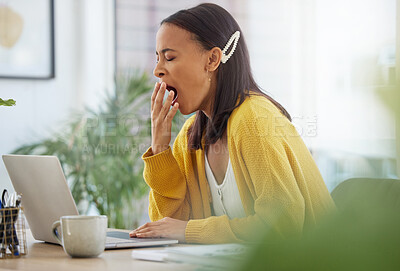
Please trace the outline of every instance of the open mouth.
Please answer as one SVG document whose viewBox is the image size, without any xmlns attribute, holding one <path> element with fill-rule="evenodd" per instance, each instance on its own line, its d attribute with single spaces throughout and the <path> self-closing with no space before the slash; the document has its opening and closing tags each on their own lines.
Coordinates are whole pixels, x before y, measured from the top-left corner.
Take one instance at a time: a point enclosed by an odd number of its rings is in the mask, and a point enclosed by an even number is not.
<svg viewBox="0 0 400 271">
<path fill-rule="evenodd" d="M 174 93 L 174 97 L 171 103 L 171 105 L 172 107 L 175 103 L 178 97 L 178 95 L 177 91 L 174 87 L 167 85 L 166 89 L 169 91 L 173 91 Z"/>
</svg>

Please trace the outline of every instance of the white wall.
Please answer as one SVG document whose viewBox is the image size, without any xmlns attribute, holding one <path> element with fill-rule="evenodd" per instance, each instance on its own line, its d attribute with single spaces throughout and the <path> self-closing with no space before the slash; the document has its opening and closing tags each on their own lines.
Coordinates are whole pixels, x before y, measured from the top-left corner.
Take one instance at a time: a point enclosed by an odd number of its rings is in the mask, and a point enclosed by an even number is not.
<svg viewBox="0 0 400 271">
<path fill-rule="evenodd" d="M 0 98 L 14 98 L 18 104 L 14 107 L 0 107 L 0 154 L 5 154 L 26 143 L 32 143 L 47 136 L 61 127 L 62 123 L 68 119 L 71 111 L 80 110 L 85 106 L 96 107 L 100 102 L 106 89 L 111 90 L 113 86 L 114 62 L 114 13 L 112 0 L 71 0 L 67 1 L 61 0 L 55 0 L 55 46 L 56 78 L 49 80 L 22 80 L 0 79 Z M 12 190 L 12 186 L 2 161 L 0 161 L 0 189 L 6 188 Z"/>
<path fill-rule="evenodd" d="M 316 8 L 317 13 L 316 24 L 316 63 L 317 69 L 316 80 L 317 98 L 316 96 L 319 125 L 319 131 L 318 146 L 327 148 L 331 150 L 339 150 L 370 157 L 390 157 L 395 158 L 395 123 L 392 115 L 382 100 L 380 92 L 389 84 L 384 76 L 387 72 L 386 62 L 392 62 L 390 51 L 395 49 L 396 33 L 396 0 L 378 0 L 329 0 L 317 3 Z"/>
<path fill-rule="evenodd" d="M 359 177 L 394 178 L 396 125 L 394 118 L 382 100 L 382 91 L 392 84 L 389 74 L 390 69 L 394 68 L 392 53 L 398 33 L 396 29 L 396 0 L 279 0 L 247 0 L 248 32 L 245 33 L 249 48 L 252 67 L 256 81 L 289 111 L 295 125 L 306 144 L 310 148 L 327 185 L 331 189 L 346 178 Z"/>
</svg>

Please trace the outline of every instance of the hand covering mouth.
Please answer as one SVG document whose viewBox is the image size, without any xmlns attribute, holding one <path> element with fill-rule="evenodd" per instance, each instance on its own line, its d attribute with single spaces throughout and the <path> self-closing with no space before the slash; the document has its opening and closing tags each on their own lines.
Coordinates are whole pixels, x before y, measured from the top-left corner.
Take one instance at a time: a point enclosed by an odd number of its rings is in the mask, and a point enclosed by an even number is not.
<svg viewBox="0 0 400 271">
<path fill-rule="evenodd" d="M 172 107 L 175 103 L 178 97 L 178 93 L 176 89 L 173 87 L 169 85 L 167 85 L 166 89 L 169 91 L 173 91 L 174 93 L 174 97 L 171 103 L 171 105 Z"/>
</svg>

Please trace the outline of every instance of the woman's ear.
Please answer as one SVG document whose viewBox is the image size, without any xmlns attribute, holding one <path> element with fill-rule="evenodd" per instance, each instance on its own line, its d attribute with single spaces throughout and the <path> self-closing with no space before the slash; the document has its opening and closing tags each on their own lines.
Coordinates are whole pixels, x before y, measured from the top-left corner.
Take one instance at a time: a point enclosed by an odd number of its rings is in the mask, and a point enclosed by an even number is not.
<svg viewBox="0 0 400 271">
<path fill-rule="evenodd" d="M 221 62 L 222 52 L 220 48 L 218 47 L 213 47 L 208 53 L 208 57 L 207 70 L 211 72 L 217 70 Z"/>
</svg>

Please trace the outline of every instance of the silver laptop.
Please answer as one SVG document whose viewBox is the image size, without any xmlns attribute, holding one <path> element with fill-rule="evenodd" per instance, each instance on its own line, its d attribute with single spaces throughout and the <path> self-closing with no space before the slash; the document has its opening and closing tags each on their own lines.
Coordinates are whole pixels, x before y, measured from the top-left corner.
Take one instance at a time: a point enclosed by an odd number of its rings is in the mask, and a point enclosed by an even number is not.
<svg viewBox="0 0 400 271">
<path fill-rule="evenodd" d="M 21 204 L 30 227 L 32 234 L 35 239 L 57 244 L 58 243 L 54 238 L 52 232 L 52 224 L 62 216 L 69 215 L 79 215 L 78 211 L 71 193 L 68 187 L 60 162 L 56 156 L 16 155 L 2 155 L 3 160 L 15 190 L 18 194 L 22 194 L 22 199 Z M 107 234 L 106 249 L 141 247 L 156 246 L 174 244 L 178 243 L 178 240 L 162 238 L 130 238 L 129 233 L 125 231 L 109 229 Z"/>
</svg>

